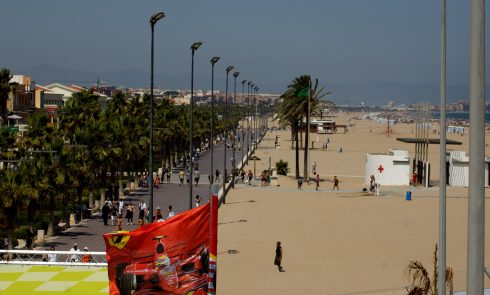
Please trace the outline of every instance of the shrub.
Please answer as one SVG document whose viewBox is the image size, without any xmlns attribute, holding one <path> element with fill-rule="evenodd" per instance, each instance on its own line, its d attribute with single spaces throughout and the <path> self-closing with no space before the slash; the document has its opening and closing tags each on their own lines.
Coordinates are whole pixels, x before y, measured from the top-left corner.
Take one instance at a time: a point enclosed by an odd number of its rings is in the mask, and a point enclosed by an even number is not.
<svg viewBox="0 0 490 295">
<path fill-rule="evenodd" d="M 279 160 L 276 164 L 277 173 L 280 175 L 287 175 L 290 169 L 288 167 L 288 162 L 281 160 Z"/>
</svg>

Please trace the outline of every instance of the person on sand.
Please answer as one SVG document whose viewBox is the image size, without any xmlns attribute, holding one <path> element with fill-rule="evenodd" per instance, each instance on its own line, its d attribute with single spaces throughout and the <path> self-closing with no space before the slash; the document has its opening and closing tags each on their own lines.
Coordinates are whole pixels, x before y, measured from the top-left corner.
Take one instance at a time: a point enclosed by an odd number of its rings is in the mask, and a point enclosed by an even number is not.
<svg viewBox="0 0 490 295">
<path fill-rule="evenodd" d="M 284 272 L 284 270 L 282 266 L 281 266 L 283 254 L 282 246 L 280 241 L 277 241 L 275 253 L 274 265 L 278 267 L 277 271 L 280 272 Z"/>
<path fill-rule="evenodd" d="M 334 176 L 333 183 L 334 181 L 334 185 L 332 190 L 335 190 L 336 187 L 338 191 L 339 189 L 339 185 L 338 187 L 339 182 L 339 178 L 338 180 L 337 176 Z"/>
<path fill-rule="evenodd" d="M 302 189 L 303 179 L 300 177 L 299 177 L 297 182 L 298 184 L 298 190 L 301 190 Z"/>
</svg>

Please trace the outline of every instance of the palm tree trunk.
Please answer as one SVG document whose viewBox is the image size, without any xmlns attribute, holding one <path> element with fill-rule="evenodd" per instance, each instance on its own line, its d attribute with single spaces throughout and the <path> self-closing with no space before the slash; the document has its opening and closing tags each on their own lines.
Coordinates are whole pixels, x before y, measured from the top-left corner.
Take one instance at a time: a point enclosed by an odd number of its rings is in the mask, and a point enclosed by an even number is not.
<svg viewBox="0 0 490 295">
<path fill-rule="evenodd" d="M 49 199 L 49 219 L 48 223 L 47 236 L 54 236 L 54 229 L 55 217 L 54 213 L 55 207 L 55 199 L 53 194 L 50 194 Z"/>
<path fill-rule="evenodd" d="M 299 150 L 298 133 L 298 122 L 296 122 L 295 125 L 295 141 L 296 145 L 295 152 L 295 172 L 297 180 L 300 176 L 299 171 L 300 170 L 299 165 Z"/>
<path fill-rule="evenodd" d="M 118 198 L 122 198 L 123 196 L 123 173 L 122 168 L 121 168 L 118 174 Z M 119 166 L 122 167 L 122 165 Z"/>
<path fill-rule="evenodd" d="M 291 149 L 294 149 L 295 135 L 295 125 L 294 121 L 291 125 Z"/>
<path fill-rule="evenodd" d="M 309 135 L 308 124 L 306 124 L 305 135 L 305 140 L 304 159 L 304 175 L 305 181 L 309 182 L 308 167 L 308 153 Z"/>
</svg>

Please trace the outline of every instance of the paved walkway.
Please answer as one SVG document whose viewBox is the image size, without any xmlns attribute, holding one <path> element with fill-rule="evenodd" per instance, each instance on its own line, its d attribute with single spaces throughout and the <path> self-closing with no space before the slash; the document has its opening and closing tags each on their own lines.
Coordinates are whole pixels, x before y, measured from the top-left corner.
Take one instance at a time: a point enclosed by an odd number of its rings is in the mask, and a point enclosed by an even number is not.
<svg viewBox="0 0 490 295">
<path fill-rule="evenodd" d="M 100 212 L 61 233 L 57 236 L 47 238 L 47 242 L 42 246 L 36 248 L 43 249 L 54 245 L 58 251 L 69 250 L 75 242 L 78 243 L 79 248 L 88 247 L 90 251 L 105 251 L 106 247 L 102 235 L 116 230 L 109 220 L 108 226 L 104 226 Z M 154 188 L 154 208 L 160 207 L 165 218 L 168 206 L 172 205 L 174 210 L 177 214 L 184 211 L 188 210 L 190 201 L 188 183 L 180 186 L 177 174 L 173 174 L 170 183 L 161 183 L 158 189 Z M 204 152 L 199 159 L 199 166 L 201 174 L 200 182 L 198 186 L 193 185 L 193 197 L 199 194 L 201 198 L 201 204 L 208 202 L 209 196 L 209 185 L 208 176 L 210 169 L 210 152 Z M 137 209 L 138 202 L 143 201 L 149 203 L 149 188 L 139 188 L 124 199 L 125 203 L 132 202 Z M 219 144 L 214 146 L 214 170 L 219 169 L 222 173 L 224 158 L 224 144 Z M 137 220 L 138 214 L 135 213 L 133 225 L 128 225 L 124 219 L 123 230 L 132 230 L 137 228 Z M 227 170 L 231 171 L 231 165 L 232 149 L 227 148 Z M 237 164 L 241 156 L 241 151 L 236 150 Z M 246 143 L 242 146 L 246 147 Z"/>
</svg>

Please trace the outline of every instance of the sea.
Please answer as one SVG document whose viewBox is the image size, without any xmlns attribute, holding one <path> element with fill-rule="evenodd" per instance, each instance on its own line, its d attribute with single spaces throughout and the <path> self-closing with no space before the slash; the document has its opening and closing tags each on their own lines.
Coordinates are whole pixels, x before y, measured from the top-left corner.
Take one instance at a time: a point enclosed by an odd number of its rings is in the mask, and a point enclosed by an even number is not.
<svg viewBox="0 0 490 295">
<path fill-rule="evenodd" d="M 451 120 L 456 120 L 465 121 L 469 122 L 469 112 L 446 112 L 446 119 Z M 490 112 L 486 112 L 488 113 L 485 113 L 485 123 L 489 123 L 490 125 Z M 432 114 L 433 118 L 435 118 L 439 119 L 440 113 L 438 112 L 433 112 Z"/>
</svg>

